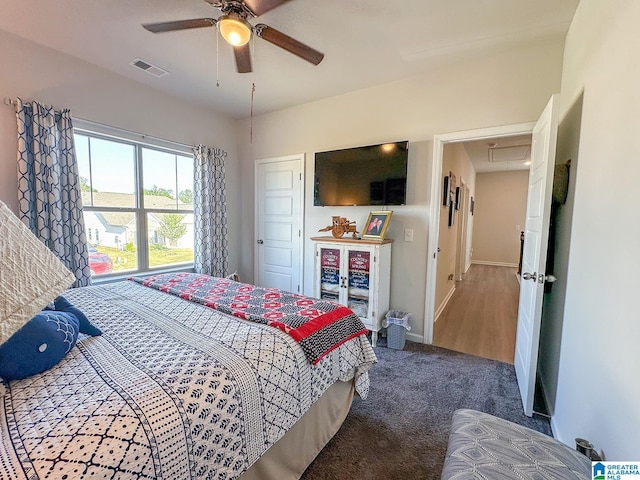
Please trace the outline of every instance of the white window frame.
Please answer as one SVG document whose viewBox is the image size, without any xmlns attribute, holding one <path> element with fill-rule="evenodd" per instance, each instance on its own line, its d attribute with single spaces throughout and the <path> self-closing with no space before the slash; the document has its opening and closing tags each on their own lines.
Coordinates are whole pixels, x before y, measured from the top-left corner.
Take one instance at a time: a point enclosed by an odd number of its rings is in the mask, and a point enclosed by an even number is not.
<svg viewBox="0 0 640 480">
<path fill-rule="evenodd" d="M 166 140 L 159 139 L 79 119 L 74 119 L 74 134 L 84 135 L 93 138 L 111 141 L 133 146 L 135 150 L 134 167 L 136 205 L 132 207 L 109 207 L 89 205 L 82 207 L 86 211 L 134 213 L 136 218 L 137 252 L 137 269 L 124 272 L 114 272 L 91 278 L 94 284 L 106 281 L 112 281 L 133 276 L 154 273 L 177 271 L 193 271 L 193 262 L 176 265 L 166 265 L 155 267 L 149 267 L 149 251 L 147 215 L 151 213 L 188 214 L 194 215 L 193 209 L 188 210 L 149 208 L 144 208 L 144 193 L 142 152 L 143 148 L 156 150 L 161 152 L 193 157 L 193 152 L 190 147 Z"/>
</svg>

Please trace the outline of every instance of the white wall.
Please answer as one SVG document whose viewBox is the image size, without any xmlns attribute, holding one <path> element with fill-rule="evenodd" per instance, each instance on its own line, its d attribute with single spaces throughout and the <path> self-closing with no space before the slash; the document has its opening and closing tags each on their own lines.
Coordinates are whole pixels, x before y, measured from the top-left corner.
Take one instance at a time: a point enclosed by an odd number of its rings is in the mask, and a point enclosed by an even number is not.
<svg viewBox="0 0 640 480">
<path fill-rule="evenodd" d="M 528 189 L 529 170 L 524 170 L 511 171 L 478 173 L 476 179 L 476 190 L 474 214 L 473 255 L 472 262 L 500 265 L 518 265 L 520 255 L 520 237 L 526 218 L 526 208 Z"/>
<path fill-rule="evenodd" d="M 637 369 L 640 362 L 640 326 L 637 297 L 640 290 L 640 269 L 638 205 L 636 200 L 640 175 L 640 145 L 638 141 L 640 102 L 640 63 L 638 59 L 640 4 L 637 0 L 581 0 L 567 38 L 563 71 L 561 98 L 561 118 L 571 111 L 576 100 L 583 94 L 578 160 L 575 175 L 575 187 L 564 313 L 559 360 L 557 389 L 552 424 L 555 435 L 572 446 L 575 437 L 588 438 L 610 460 L 637 460 L 640 449 L 640 383 L 637 378 Z"/>
<path fill-rule="evenodd" d="M 191 145 L 201 143 L 222 148 L 228 152 L 226 167 L 230 249 L 229 266 L 232 272 L 236 267 L 238 256 L 237 248 L 239 231 L 239 207 L 237 147 L 234 129 L 234 122 L 224 116 L 177 99 L 101 69 L 93 65 L 25 40 L 0 30 L 0 98 L 21 98 L 26 101 L 35 100 L 61 108 L 71 108 L 71 116 Z M 0 199 L 13 210 L 17 212 L 17 182 L 16 163 L 17 131 L 14 107 L 0 104 Z"/>
<path fill-rule="evenodd" d="M 395 239 L 392 252 L 391 307 L 410 311 L 415 318 L 412 339 L 422 338 L 424 317 L 432 144 L 433 135 L 484 127 L 527 122 L 537 119 L 551 95 L 559 90 L 563 41 L 526 48 L 513 49 L 432 70 L 411 78 L 255 117 L 253 121 L 253 144 L 250 140 L 249 120 L 239 121 L 238 126 L 242 176 L 245 185 L 252 185 L 255 160 L 299 153 L 306 153 L 305 212 L 305 239 L 315 235 L 319 229 L 329 224 L 332 215 L 338 214 L 363 225 L 372 207 L 313 207 L 314 152 L 398 140 L 410 140 L 408 206 L 393 207 L 394 213 L 387 236 Z M 253 279 L 255 240 L 253 218 L 254 202 L 253 191 L 243 191 L 242 222 L 242 250 L 240 272 L 243 279 Z M 305 293 L 312 293 L 313 248 L 308 239 L 305 243 Z M 404 242 L 404 228 L 414 229 L 414 243 Z"/>
</svg>

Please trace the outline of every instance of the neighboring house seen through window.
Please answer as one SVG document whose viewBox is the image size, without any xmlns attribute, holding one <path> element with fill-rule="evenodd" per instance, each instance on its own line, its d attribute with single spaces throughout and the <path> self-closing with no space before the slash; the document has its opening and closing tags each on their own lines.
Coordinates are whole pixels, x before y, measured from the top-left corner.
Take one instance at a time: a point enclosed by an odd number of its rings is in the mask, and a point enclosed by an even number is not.
<svg viewBox="0 0 640 480">
<path fill-rule="evenodd" d="M 89 259 L 92 275 L 121 274 L 167 268 L 187 267 L 193 264 L 194 246 L 193 217 L 193 156 L 186 152 L 182 152 L 76 129 L 75 143 L 80 175 L 84 217 L 89 244 Z"/>
</svg>

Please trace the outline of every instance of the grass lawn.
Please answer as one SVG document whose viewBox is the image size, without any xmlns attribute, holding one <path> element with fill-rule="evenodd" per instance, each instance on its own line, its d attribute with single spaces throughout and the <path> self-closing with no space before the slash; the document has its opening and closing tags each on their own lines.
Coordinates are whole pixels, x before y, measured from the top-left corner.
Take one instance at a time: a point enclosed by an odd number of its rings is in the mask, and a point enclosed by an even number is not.
<svg viewBox="0 0 640 480">
<path fill-rule="evenodd" d="M 156 250 L 152 248 L 149 253 L 149 259 L 150 267 L 154 267 L 179 263 L 193 262 L 193 249 L 183 248 L 169 248 Z M 126 270 L 132 270 L 137 268 L 137 263 L 136 252 L 122 251 L 114 248 L 99 246 L 97 248 L 99 252 L 104 253 L 109 256 L 113 263 L 113 271 Z"/>
</svg>

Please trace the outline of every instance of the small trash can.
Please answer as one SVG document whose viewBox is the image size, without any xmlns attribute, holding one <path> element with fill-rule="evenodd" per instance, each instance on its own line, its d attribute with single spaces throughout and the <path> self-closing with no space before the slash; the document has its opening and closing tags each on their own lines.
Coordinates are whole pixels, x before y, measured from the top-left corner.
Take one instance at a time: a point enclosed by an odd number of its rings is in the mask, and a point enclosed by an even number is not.
<svg viewBox="0 0 640 480">
<path fill-rule="evenodd" d="M 387 328 L 387 347 L 394 349 L 401 350 L 404 348 L 406 339 L 406 331 L 411 329 L 410 322 L 412 318 L 411 314 L 400 310 L 391 310 L 386 314 L 383 326 Z"/>
</svg>

